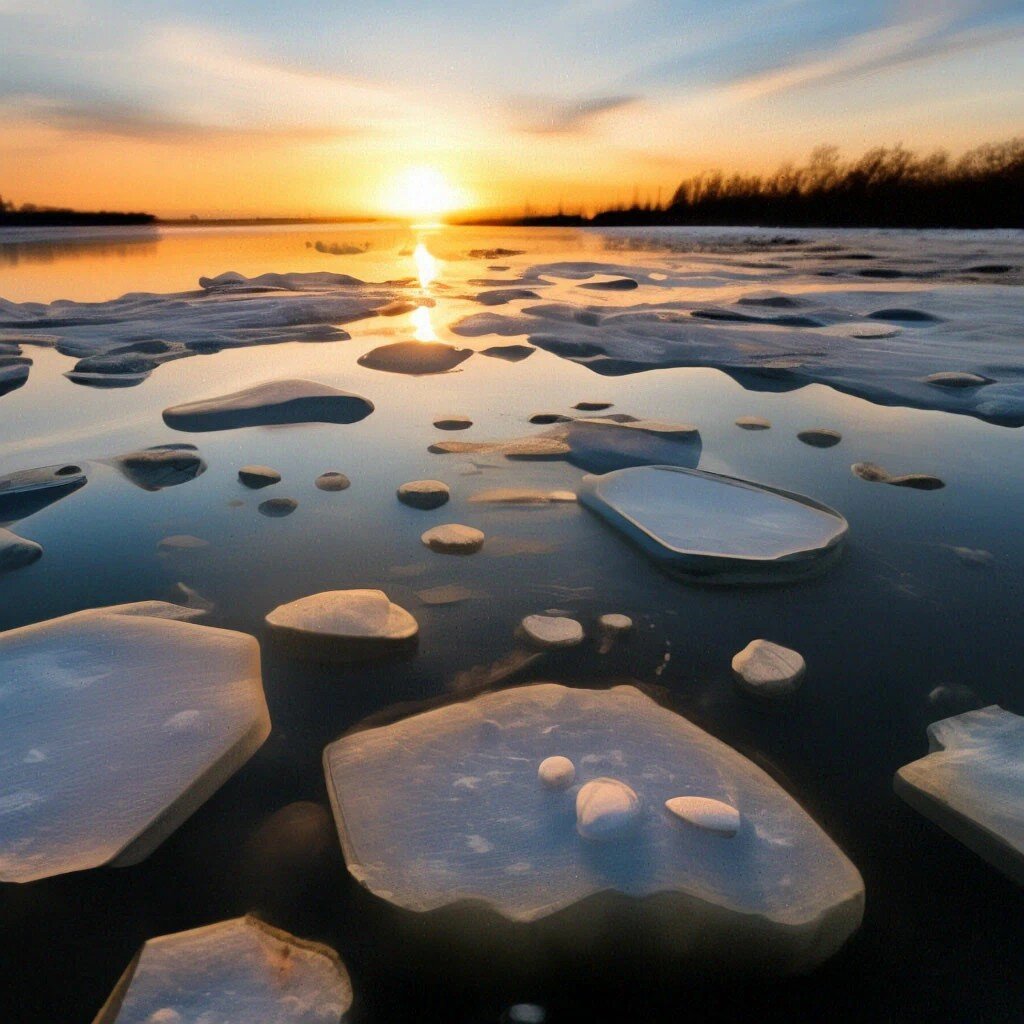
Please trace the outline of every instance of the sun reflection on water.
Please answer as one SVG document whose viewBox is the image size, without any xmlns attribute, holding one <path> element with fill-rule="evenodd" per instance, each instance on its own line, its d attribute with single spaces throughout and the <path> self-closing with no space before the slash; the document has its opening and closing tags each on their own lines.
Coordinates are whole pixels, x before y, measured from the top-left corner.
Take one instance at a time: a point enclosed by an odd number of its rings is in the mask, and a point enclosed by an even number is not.
<svg viewBox="0 0 1024 1024">
<path fill-rule="evenodd" d="M 415 328 L 414 339 L 421 342 L 438 341 L 437 336 L 433 328 L 429 306 L 418 306 L 411 314 L 411 319 Z"/>
<path fill-rule="evenodd" d="M 436 258 L 430 253 L 422 241 L 415 246 L 413 257 L 420 285 L 423 290 L 428 289 L 429 285 L 438 277 L 439 269 L 439 264 Z"/>
</svg>

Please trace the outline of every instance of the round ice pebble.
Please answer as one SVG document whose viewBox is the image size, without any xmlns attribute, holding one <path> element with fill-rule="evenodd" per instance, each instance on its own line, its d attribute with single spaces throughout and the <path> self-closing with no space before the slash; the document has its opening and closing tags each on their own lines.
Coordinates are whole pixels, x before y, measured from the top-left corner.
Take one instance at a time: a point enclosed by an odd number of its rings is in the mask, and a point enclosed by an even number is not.
<svg viewBox="0 0 1024 1024">
<path fill-rule="evenodd" d="M 521 627 L 528 640 L 536 646 L 544 648 L 554 648 L 575 646 L 582 642 L 584 635 L 583 627 L 576 620 L 563 616 L 541 615 L 529 615 L 522 620 Z"/>
<path fill-rule="evenodd" d="M 445 483 L 435 480 L 417 480 L 402 484 L 397 491 L 398 500 L 408 506 L 422 510 L 429 510 L 437 508 L 447 503 L 450 497 L 450 490 Z"/>
<path fill-rule="evenodd" d="M 799 653 L 763 639 L 756 639 L 732 658 L 732 667 L 741 689 L 753 695 L 769 698 L 783 698 L 792 695 L 798 688 L 805 672 L 805 661 Z"/>
<path fill-rule="evenodd" d="M 584 839 L 599 840 L 613 840 L 623 837 L 632 829 L 640 815 L 640 799 L 634 790 L 621 781 L 603 777 L 589 781 L 577 793 L 576 804 L 577 830 Z"/>
<path fill-rule="evenodd" d="M 543 760 L 538 769 L 538 778 L 545 787 L 552 789 L 565 789 L 572 785 L 575 779 L 575 766 L 569 758 L 562 756 L 552 756 Z"/>
<path fill-rule="evenodd" d="M 483 532 L 474 528 L 458 524 L 444 524 L 432 528 L 421 535 L 422 542 L 436 552 L 450 554 L 471 554 L 480 550 L 484 544 L 485 536 Z"/>
</svg>

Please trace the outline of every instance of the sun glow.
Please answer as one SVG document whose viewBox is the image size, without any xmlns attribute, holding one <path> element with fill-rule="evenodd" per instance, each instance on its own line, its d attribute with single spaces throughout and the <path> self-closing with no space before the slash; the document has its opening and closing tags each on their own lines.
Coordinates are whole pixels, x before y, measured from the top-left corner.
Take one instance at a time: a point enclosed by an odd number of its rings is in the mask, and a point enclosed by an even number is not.
<svg viewBox="0 0 1024 1024">
<path fill-rule="evenodd" d="M 421 220 L 435 219 L 466 204 L 466 197 L 450 184 L 437 168 L 425 166 L 408 168 L 398 175 L 384 192 L 382 205 L 387 212 L 400 216 Z"/>
<path fill-rule="evenodd" d="M 418 242 L 413 253 L 413 259 L 421 288 L 426 291 L 431 283 L 437 278 L 439 271 L 439 265 L 437 260 L 429 251 L 423 242 Z"/>
</svg>

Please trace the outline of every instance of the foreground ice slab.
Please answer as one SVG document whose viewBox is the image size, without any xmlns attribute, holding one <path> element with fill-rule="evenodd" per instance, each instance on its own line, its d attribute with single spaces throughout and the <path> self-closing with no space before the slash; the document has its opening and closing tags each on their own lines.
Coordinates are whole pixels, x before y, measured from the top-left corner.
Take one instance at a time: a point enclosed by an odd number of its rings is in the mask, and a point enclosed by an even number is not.
<svg viewBox="0 0 1024 1024">
<path fill-rule="evenodd" d="M 249 916 L 148 940 L 123 975 L 93 1024 L 320 1024 L 338 1024 L 353 1002 L 352 988 L 346 968 L 333 949 L 292 936 Z"/>
<path fill-rule="evenodd" d="M 367 888 L 400 907 L 422 912 L 461 904 L 478 916 L 481 906 L 512 921 L 532 922 L 560 912 L 596 921 L 606 899 L 637 898 L 632 906 L 645 932 L 666 929 L 694 961 L 714 956 L 727 965 L 785 972 L 809 967 L 835 952 L 860 923 L 864 888 L 858 871 L 803 810 L 766 774 L 736 752 L 630 686 L 597 692 L 541 683 L 485 695 L 341 738 L 324 751 L 328 787 L 349 871 Z M 608 842 L 578 832 L 578 792 L 597 780 L 639 800 L 633 821 Z M 721 801 L 738 810 L 742 824 L 730 838 L 681 822 L 665 802 L 689 794 Z M 550 757 L 568 758 L 576 766 L 574 784 L 560 790 L 538 780 L 538 768 Z"/>
<path fill-rule="evenodd" d="M 131 293 L 107 302 L 14 303 L 0 298 L 0 330 L 6 339 L 23 343 L 55 344 L 61 353 L 83 359 L 76 372 L 92 377 L 144 377 L 161 362 L 225 348 L 295 341 L 334 341 L 350 337 L 339 325 L 372 316 L 398 296 L 393 288 L 363 282 L 349 276 L 329 273 L 267 274 L 251 279 L 229 272 L 213 278 L 201 278 L 199 291 L 167 294 Z"/>
<path fill-rule="evenodd" d="M 929 755 L 899 769 L 894 780 L 895 791 L 911 806 L 1019 884 L 1024 886 L 1024 718 L 993 705 L 936 722 L 928 727 Z"/>
<path fill-rule="evenodd" d="M 163 417 L 168 426 L 185 431 L 212 431 L 254 426 L 317 422 L 348 424 L 358 422 L 374 411 L 374 405 L 366 399 L 317 382 L 295 379 L 286 379 L 268 382 L 230 394 L 172 407 L 164 410 Z"/>
<path fill-rule="evenodd" d="M 625 535 L 668 572 L 685 577 L 723 583 L 784 581 L 808 575 L 828 564 L 841 548 L 849 525 L 840 513 L 805 496 L 721 475 L 670 466 L 645 466 L 582 478 L 578 499 Z"/>
<path fill-rule="evenodd" d="M 132 864 L 144 858 L 245 763 L 269 734 L 270 723 L 262 689 L 258 643 L 249 635 L 166 618 L 168 605 L 136 605 L 90 610 L 0 633 L 0 718 L 4 734 L 0 750 L 0 880 L 22 882 L 111 863 Z"/>
</svg>

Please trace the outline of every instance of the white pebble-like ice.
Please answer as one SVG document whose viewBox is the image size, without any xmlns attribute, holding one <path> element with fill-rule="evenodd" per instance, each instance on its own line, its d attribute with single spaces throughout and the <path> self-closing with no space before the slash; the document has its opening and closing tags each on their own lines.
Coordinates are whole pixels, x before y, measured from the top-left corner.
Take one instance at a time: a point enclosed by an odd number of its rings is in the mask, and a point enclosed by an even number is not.
<svg viewBox="0 0 1024 1024">
<path fill-rule="evenodd" d="M 554 755 L 544 759 L 538 767 L 538 778 L 543 785 L 550 789 L 564 789 L 572 785 L 575 780 L 576 770 L 572 761 L 568 758 L 558 755 Z"/>
<path fill-rule="evenodd" d="M 543 648 L 559 648 L 576 646 L 584 640 L 583 626 L 576 620 L 563 616 L 533 614 L 523 618 L 521 627 L 527 639 L 536 646 Z"/>
<path fill-rule="evenodd" d="M 796 651 L 763 639 L 757 639 L 752 641 L 732 658 L 732 668 L 741 689 L 753 695 L 773 699 L 789 697 L 800 687 L 806 668 L 804 658 Z"/>
</svg>

